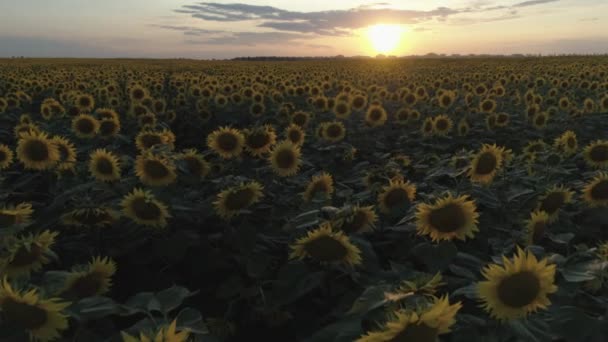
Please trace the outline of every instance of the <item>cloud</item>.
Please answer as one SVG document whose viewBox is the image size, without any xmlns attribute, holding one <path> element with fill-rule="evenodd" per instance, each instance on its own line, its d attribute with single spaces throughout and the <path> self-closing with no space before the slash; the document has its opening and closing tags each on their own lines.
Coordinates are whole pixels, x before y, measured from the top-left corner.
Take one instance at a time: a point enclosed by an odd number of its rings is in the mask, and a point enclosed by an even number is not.
<svg viewBox="0 0 608 342">
<path fill-rule="evenodd" d="M 561 0 L 530 0 L 532 1 L 527 1 L 515 4 L 511 7 L 526 7 L 538 5 L 543 4 L 557 2 Z"/>
<path fill-rule="evenodd" d="M 199 45 L 222 45 L 245 46 L 253 46 L 267 44 L 276 44 L 277 42 L 281 42 L 281 44 L 289 43 L 306 37 L 300 34 L 284 32 L 224 32 L 220 34 L 212 36 L 205 36 L 200 39 L 187 39 L 185 43 Z"/>
</svg>

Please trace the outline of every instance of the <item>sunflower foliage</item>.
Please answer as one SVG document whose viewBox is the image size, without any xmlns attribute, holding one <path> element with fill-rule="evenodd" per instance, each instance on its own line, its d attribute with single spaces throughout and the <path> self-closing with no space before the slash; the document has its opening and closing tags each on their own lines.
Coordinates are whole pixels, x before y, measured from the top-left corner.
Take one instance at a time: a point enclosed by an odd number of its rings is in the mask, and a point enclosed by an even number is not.
<svg viewBox="0 0 608 342">
<path fill-rule="evenodd" d="M 0 63 L 0 341 L 240 341 L 248 339 L 287 341 L 471 341 L 604 341 L 608 331 L 608 60 L 598 57 L 459 59 L 449 63 L 436 59 L 331 60 L 290 62 L 14 60 Z"/>
</svg>

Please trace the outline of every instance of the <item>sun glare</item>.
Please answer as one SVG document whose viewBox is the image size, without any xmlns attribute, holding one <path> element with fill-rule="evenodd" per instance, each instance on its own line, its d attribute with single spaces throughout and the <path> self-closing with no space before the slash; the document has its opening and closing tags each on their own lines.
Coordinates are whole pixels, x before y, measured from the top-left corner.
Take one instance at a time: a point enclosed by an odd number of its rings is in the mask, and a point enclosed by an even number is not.
<svg viewBox="0 0 608 342">
<path fill-rule="evenodd" d="M 401 41 L 402 36 L 404 32 L 404 28 L 399 25 L 377 24 L 367 28 L 367 35 L 372 47 L 375 52 L 385 54 L 393 52 L 397 49 Z"/>
</svg>

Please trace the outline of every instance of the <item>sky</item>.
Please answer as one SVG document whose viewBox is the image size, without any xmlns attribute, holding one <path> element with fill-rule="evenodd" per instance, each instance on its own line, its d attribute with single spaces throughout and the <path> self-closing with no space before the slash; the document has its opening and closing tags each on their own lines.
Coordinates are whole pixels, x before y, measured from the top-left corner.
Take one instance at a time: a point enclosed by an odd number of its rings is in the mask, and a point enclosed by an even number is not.
<svg viewBox="0 0 608 342">
<path fill-rule="evenodd" d="M 0 5 L 0 57 L 22 56 L 33 57 L 121 57 L 222 59 L 243 56 L 293 56 L 376 55 L 374 40 L 382 39 L 382 35 L 370 36 L 369 26 L 386 25 L 399 28 L 398 44 L 388 52 L 394 55 L 410 55 L 431 53 L 460 54 L 512 54 L 516 53 L 547 54 L 583 54 L 608 53 L 608 0 L 400 0 L 396 1 L 322 0 L 213 1 L 207 2 L 180 0 L 1 0 Z"/>
</svg>

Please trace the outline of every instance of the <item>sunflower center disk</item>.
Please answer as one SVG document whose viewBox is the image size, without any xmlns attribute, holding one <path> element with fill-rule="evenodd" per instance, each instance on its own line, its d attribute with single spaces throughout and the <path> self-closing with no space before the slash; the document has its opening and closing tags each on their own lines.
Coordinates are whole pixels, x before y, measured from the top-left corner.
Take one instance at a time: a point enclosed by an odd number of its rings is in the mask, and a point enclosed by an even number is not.
<svg viewBox="0 0 608 342">
<path fill-rule="evenodd" d="M 113 173 L 114 169 L 113 165 L 111 161 L 105 158 L 102 158 L 97 161 L 96 166 L 97 171 L 102 174 L 106 175 L 110 175 Z"/>
<path fill-rule="evenodd" d="M 87 119 L 83 119 L 78 121 L 77 126 L 78 131 L 85 134 L 89 134 L 93 132 L 94 130 L 94 125 L 91 121 Z"/>
<path fill-rule="evenodd" d="M 306 244 L 305 248 L 308 254 L 314 259 L 318 261 L 325 262 L 338 261 L 343 259 L 347 254 L 347 249 L 340 242 L 329 236 L 323 236 L 311 241 Z"/>
<path fill-rule="evenodd" d="M 564 196 L 564 194 L 560 192 L 555 192 L 550 194 L 544 199 L 543 200 L 539 209 L 545 211 L 550 214 L 554 213 L 561 208 L 565 201 Z"/>
<path fill-rule="evenodd" d="M 29 250 L 24 247 L 20 247 L 18 251 L 15 254 L 12 261 L 10 263 L 11 266 L 17 267 L 30 265 L 36 261 L 39 260 L 42 255 L 42 248 L 36 244 L 32 244 L 29 249 Z"/>
<path fill-rule="evenodd" d="M 365 213 L 360 210 L 356 212 L 355 212 L 352 217 L 350 222 L 345 223 L 342 228 L 345 232 L 349 233 L 356 232 L 363 228 L 367 222 L 367 217 Z"/>
<path fill-rule="evenodd" d="M 600 200 L 608 200 L 608 181 L 602 181 L 595 185 L 591 190 L 591 196 L 593 199 Z"/>
<path fill-rule="evenodd" d="M 97 272 L 93 272 L 78 278 L 70 287 L 67 292 L 75 294 L 79 298 L 83 298 L 93 296 L 98 292 L 101 287 L 102 275 Z"/>
<path fill-rule="evenodd" d="M 143 220 L 154 220 L 158 219 L 161 215 L 161 211 L 159 207 L 154 203 L 148 202 L 143 198 L 136 198 L 131 205 L 131 206 L 136 216 Z"/>
<path fill-rule="evenodd" d="M 157 179 L 161 179 L 168 176 L 169 175 L 169 171 L 167 167 L 162 162 L 155 160 L 147 160 L 144 167 L 145 174 L 152 178 Z"/>
<path fill-rule="evenodd" d="M 150 148 L 155 145 L 160 144 L 164 143 L 163 142 L 161 137 L 157 135 L 144 135 L 141 140 L 145 148 L 149 149 Z"/>
<path fill-rule="evenodd" d="M 231 193 L 227 196 L 225 204 L 228 209 L 234 211 L 243 209 L 251 205 L 254 195 L 253 191 L 249 189 L 241 189 Z"/>
<path fill-rule="evenodd" d="M 408 325 L 401 333 L 389 341 L 394 342 L 409 342 L 413 341 L 420 342 L 436 342 L 438 334 L 438 329 L 430 327 L 423 323 L 422 324 Z"/>
<path fill-rule="evenodd" d="M 385 205 L 389 208 L 394 208 L 400 205 L 409 203 L 409 199 L 408 194 L 404 189 L 393 189 L 386 195 L 385 200 Z"/>
<path fill-rule="evenodd" d="M 590 157 L 593 161 L 597 162 L 601 162 L 608 161 L 608 146 L 601 145 L 595 147 L 591 149 L 590 153 Z"/>
<path fill-rule="evenodd" d="M 235 149 L 237 147 L 238 143 L 238 139 L 233 134 L 225 133 L 219 136 L 217 141 L 220 148 L 225 151 L 231 151 Z"/>
<path fill-rule="evenodd" d="M 4 213 L 0 213 L 0 227 L 2 227 L 2 228 L 11 226 L 15 224 L 17 220 L 17 216 L 13 214 Z"/>
<path fill-rule="evenodd" d="M 44 161 L 49 158 L 49 153 L 48 146 L 42 141 L 35 140 L 28 142 L 25 148 L 26 153 L 29 158 L 34 161 Z"/>
<path fill-rule="evenodd" d="M 491 153 L 487 152 L 480 155 L 477 166 L 475 170 L 477 174 L 483 174 L 481 175 L 489 174 L 495 170 L 497 165 L 497 160 L 495 156 Z"/>
<path fill-rule="evenodd" d="M 445 206 L 437 209 L 432 210 L 429 217 L 429 221 L 434 228 L 443 233 L 450 233 L 455 232 L 463 228 L 466 222 L 466 218 L 464 213 L 462 209 L 459 205 L 455 204 L 449 204 Z"/>
<path fill-rule="evenodd" d="M 282 150 L 277 154 L 276 159 L 278 166 L 283 169 L 290 168 L 295 164 L 296 158 L 292 151 L 288 150 Z"/>
<path fill-rule="evenodd" d="M 10 298 L 4 300 L 1 306 L 5 319 L 13 325 L 21 329 L 30 330 L 36 329 L 44 325 L 47 321 L 47 313 L 45 310 L 38 307 L 18 302 Z"/>
<path fill-rule="evenodd" d="M 509 276 L 501 281 L 497 289 L 497 295 L 501 302 L 506 305 L 513 308 L 519 308 L 528 305 L 534 301 L 540 292 L 540 282 L 536 275 L 528 271 L 523 271 Z"/>
<path fill-rule="evenodd" d="M 198 175 L 202 173 L 203 166 L 202 165 L 198 159 L 193 157 L 186 157 L 188 158 L 184 158 L 188 170 L 191 174 Z"/>
</svg>

